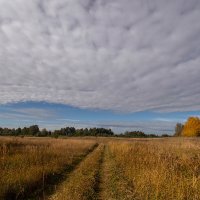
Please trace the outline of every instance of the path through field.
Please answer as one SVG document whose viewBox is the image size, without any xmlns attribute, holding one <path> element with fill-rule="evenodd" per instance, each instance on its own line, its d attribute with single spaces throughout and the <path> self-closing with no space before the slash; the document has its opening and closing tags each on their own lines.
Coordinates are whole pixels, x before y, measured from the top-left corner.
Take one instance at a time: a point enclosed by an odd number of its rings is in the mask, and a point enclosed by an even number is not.
<svg viewBox="0 0 200 200">
<path fill-rule="evenodd" d="M 21 140 L 17 142 L 11 138 L 7 142 L 1 142 L 9 151 L 5 154 L 4 148 L 0 148 L 0 158 L 4 162 L 0 162 L 1 175 L 0 180 L 0 199 L 9 200 L 23 200 L 27 199 L 31 200 L 141 200 L 139 199 L 160 200 L 170 199 L 179 200 L 200 200 L 200 170 L 200 166 L 199 139 L 195 139 L 175 138 L 150 140 L 132 139 L 95 138 L 67 139 L 60 140 L 54 139 L 33 141 L 32 139 Z M 37 177 L 37 170 L 40 170 Z"/>
<path fill-rule="evenodd" d="M 53 200 L 72 200 L 70 199 L 77 200 L 109 200 L 122 200 L 120 199 L 129 200 L 134 199 L 134 193 L 132 189 L 129 185 L 127 180 L 123 176 L 114 159 L 110 151 L 108 144 L 100 144 L 98 148 L 97 148 L 92 152 L 71 172 L 68 177 L 58 188 L 54 195 L 53 195 L 48 199 Z"/>
<path fill-rule="evenodd" d="M 31 199 L 45 200 L 50 198 L 50 196 L 57 192 L 57 187 L 58 189 L 60 184 L 61 186 L 62 182 L 63 182 L 68 179 L 68 178 L 74 170 L 75 172 L 78 167 L 79 167 L 80 163 L 82 163 L 86 158 L 90 156 L 95 149 L 98 148 L 98 144 L 96 144 L 84 154 L 78 157 L 74 161 L 72 164 L 73 165 L 66 166 L 60 173 L 56 173 L 52 174 L 48 177 L 46 177 L 44 189 L 40 191 L 35 191 L 35 194 L 30 194 L 30 196 L 26 196 L 21 199 L 22 198 L 19 198 L 20 200 Z M 8 198 L 8 200 L 12 200 L 10 199 Z"/>
<path fill-rule="evenodd" d="M 121 200 L 121 199 L 125 200 L 129 200 L 134 199 L 134 192 L 128 183 L 128 182 L 123 176 L 120 169 L 117 165 L 110 151 L 109 146 L 110 145 L 106 145 L 102 165 L 102 170 L 100 174 L 101 174 L 100 181 L 98 197 L 99 200 Z"/>
</svg>

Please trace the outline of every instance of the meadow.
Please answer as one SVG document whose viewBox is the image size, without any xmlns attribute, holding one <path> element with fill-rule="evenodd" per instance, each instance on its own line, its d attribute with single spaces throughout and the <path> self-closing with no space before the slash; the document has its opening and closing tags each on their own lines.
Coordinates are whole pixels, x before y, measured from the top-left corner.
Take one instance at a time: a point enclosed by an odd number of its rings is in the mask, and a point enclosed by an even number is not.
<svg viewBox="0 0 200 200">
<path fill-rule="evenodd" d="M 185 138 L 181 137 L 173 138 L 140 139 L 90 137 L 78 138 L 62 138 L 64 139 L 26 137 L 22 138 L 18 137 L 0 137 L 0 199 L 25 199 L 76 200 L 91 200 L 93 199 L 112 200 L 200 200 L 200 140 L 197 138 Z"/>
</svg>

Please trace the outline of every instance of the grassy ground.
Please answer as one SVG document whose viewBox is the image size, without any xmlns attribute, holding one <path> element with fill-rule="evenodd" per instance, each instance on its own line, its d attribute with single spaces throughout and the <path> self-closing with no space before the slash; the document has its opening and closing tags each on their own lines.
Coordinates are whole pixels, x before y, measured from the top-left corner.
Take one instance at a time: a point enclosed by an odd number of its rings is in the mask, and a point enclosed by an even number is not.
<svg viewBox="0 0 200 200">
<path fill-rule="evenodd" d="M 110 144 L 110 148 L 118 167 L 122 170 L 123 174 L 128 180 L 135 192 L 135 199 L 148 199 L 152 200 L 161 199 L 174 199 L 181 200 L 185 199 L 189 200 L 200 199 L 200 150 L 199 140 L 192 140 L 180 139 L 163 140 L 155 140 L 143 142 L 121 143 L 114 143 Z"/>
<path fill-rule="evenodd" d="M 20 199 L 27 198 L 31 193 L 44 191 L 44 187 L 48 184 L 46 180 L 50 181 L 51 178 L 57 178 L 52 175 L 58 174 L 68 169 L 82 157 L 88 153 L 90 149 L 94 146 L 96 142 L 91 140 L 90 141 L 84 140 L 84 141 L 72 139 L 68 140 L 63 140 L 47 138 L 5 138 L 0 138 L 0 170 L 1 174 L 0 179 L 0 199 Z"/>
<path fill-rule="evenodd" d="M 74 170 L 74 171 L 69 178 L 69 179 L 64 182 L 63 183 L 58 190 L 55 195 L 54 195 L 49 199 L 54 200 L 78 200 L 83 199 L 81 200 L 93 199 L 97 199 L 97 192 L 98 188 L 99 174 L 100 166 L 102 161 L 102 157 L 104 152 L 104 145 L 100 145 L 97 149 L 82 162 L 78 168 Z"/>
<path fill-rule="evenodd" d="M 1 172 L 0 181 L 0 199 L 28 199 L 24 194 L 27 192 L 32 193 L 32 199 L 69 200 L 97 200 L 163 200 L 200 200 L 200 139 L 194 138 L 135 139 L 97 138 L 56 139 L 38 138 L 5 138 L 0 138 L 0 168 Z M 51 183 L 52 174 L 55 174 L 54 178 L 58 178 L 58 175 L 62 175 L 61 181 L 53 181 L 55 188 L 45 195 L 36 192 L 39 187 L 41 191 L 45 191 L 45 186 Z M 93 148 L 97 142 L 99 144 L 97 148 Z"/>
<path fill-rule="evenodd" d="M 123 176 L 122 171 L 117 165 L 116 161 L 115 161 L 113 156 L 110 151 L 110 144 L 105 147 L 104 159 L 103 159 L 100 183 L 99 189 L 100 189 L 99 195 L 99 199 L 104 200 L 104 199 L 111 200 L 125 200 L 134 199 L 135 195 L 134 196 L 134 191 L 133 189 L 126 178 L 126 177 Z"/>
</svg>

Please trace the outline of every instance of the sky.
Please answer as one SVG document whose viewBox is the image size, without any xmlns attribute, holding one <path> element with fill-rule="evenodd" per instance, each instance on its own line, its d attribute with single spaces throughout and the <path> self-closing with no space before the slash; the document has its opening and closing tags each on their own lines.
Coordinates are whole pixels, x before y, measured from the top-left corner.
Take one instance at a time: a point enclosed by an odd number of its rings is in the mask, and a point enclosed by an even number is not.
<svg viewBox="0 0 200 200">
<path fill-rule="evenodd" d="M 21 127 L 34 124 L 51 129 L 61 128 L 65 126 L 86 127 L 102 127 L 111 128 L 118 133 L 127 130 L 142 130 L 148 133 L 174 133 L 174 125 L 178 122 L 183 122 L 190 116 L 200 116 L 200 27 L 199 23 L 200 15 L 200 0 L 122 0 L 34 0 L 30 1 L 24 0 L 0 0 L 0 126 L 6 127 Z"/>
</svg>

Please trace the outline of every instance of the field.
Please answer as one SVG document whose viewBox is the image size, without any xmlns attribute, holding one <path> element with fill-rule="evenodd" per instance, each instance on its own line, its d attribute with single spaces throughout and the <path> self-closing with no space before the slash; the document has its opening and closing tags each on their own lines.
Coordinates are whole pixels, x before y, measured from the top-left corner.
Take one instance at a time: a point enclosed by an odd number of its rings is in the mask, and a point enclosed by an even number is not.
<svg viewBox="0 0 200 200">
<path fill-rule="evenodd" d="M 176 138 L 142 139 L 99 138 L 66 138 L 62 139 L 44 138 L 40 138 L 0 137 L 0 199 L 28 199 L 73 200 L 90 200 L 94 199 L 109 200 L 177 200 L 196 200 L 200 199 L 200 141 L 198 138 Z"/>
</svg>

